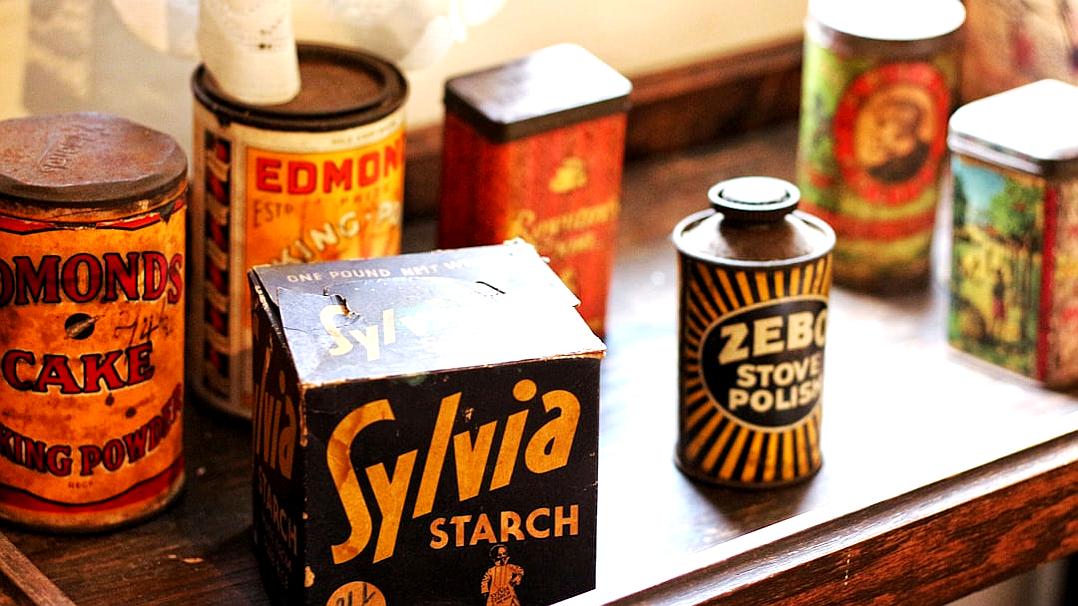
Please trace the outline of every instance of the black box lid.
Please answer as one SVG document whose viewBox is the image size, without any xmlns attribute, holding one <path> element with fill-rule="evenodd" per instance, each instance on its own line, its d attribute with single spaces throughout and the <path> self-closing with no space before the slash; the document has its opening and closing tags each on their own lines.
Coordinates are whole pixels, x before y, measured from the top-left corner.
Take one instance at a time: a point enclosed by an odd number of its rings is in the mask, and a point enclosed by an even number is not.
<svg viewBox="0 0 1078 606">
<path fill-rule="evenodd" d="M 461 116 L 487 138 L 499 142 L 508 141 L 614 113 L 626 111 L 632 86 L 628 79 L 583 48 L 572 44 L 561 44 L 542 49 L 524 57 L 499 66 L 455 77 L 446 82 L 444 99 L 447 110 Z"/>
<path fill-rule="evenodd" d="M 578 302 L 530 245 L 517 241 L 503 245 L 439 251 L 368 260 L 336 261 L 302 265 L 258 266 L 249 273 L 253 285 L 289 350 L 301 384 L 311 386 L 357 380 L 421 375 L 444 370 L 487 366 L 518 361 L 584 355 L 600 355 L 605 348 L 574 309 Z"/>
</svg>

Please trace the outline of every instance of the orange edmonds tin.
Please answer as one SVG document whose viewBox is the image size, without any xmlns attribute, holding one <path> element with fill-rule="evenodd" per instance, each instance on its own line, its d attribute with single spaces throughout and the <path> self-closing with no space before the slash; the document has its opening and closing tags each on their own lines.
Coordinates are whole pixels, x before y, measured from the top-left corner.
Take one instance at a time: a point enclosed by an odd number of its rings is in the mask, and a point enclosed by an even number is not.
<svg viewBox="0 0 1078 606">
<path fill-rule="evenodd" d="M 368 54 L 328 47 L 300 45 L 299 54 L 302 89 L 294 100 L 278 106 L 251 106 L 225 96 L 203 65 L 196 70 L 191 83 L 195 97 L 191 235 L 192 249 L 190 308 L 192 331 L 189 343 L 189 381 L 201 397 L 229 413 L 250 418 L 252 392 L 250 302 L 245 276 L 250 266 L 391 255 L 399 253 L 404 169 L 403 105 L 407 88 L 402 74 L 392 65 Z"/>
<path fill-rule="evenodd" d="M 157 512 L 179 492 L 184 479 L 182 447 L 186 158 L 174 140 L 166 135 L 113 116 L 85 113 L 0 121 L 0 433 L 0 517 L 36 527 L 69 530 L 95 530 L 115 526 Z"/>
</svg>

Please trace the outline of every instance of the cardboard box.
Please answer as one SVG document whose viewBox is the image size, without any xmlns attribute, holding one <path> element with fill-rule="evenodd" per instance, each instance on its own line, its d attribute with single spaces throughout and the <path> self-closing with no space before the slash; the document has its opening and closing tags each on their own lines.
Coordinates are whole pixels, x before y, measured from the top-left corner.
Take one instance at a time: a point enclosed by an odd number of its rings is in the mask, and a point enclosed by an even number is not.
<svg viewBox="0 0 1078 606">
<path fill-rule="evenodd" d="M 272 597 L 288 603 L 317 605 L 550 604 L 594 588 L 596 518 L 599 365 L 604 348 L 575 310 L 576 300 L 529 244 L 517 243 L 368 260 L 254 268 L 250 274 L 254 308 L 255 407 L 253 420 L 255 548 Z"/>
</svg>

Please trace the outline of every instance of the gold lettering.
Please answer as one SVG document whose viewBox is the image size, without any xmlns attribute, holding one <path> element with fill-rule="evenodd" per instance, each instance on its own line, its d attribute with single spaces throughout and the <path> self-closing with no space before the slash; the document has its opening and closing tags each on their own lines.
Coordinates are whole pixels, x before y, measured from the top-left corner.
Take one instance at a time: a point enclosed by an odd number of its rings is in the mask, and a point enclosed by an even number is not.
<svg viewBox="0 0 1078 606">
<path fill-rule="evenodd" d="M 450 519 L 451 524 L 453 524 L 455 528 L 455 545 L 459 547 L 464 545 L 465 539 L 465 525 L 472 519 L 472 515 L 466 515 L 464 516 L 455 516 Z"/>
<path fill-rule="evenodd" d="M 519 540 L 524 540 L 525 536 L 521 528 L 521 519 L 520 515 L 512 511 L 503 511 L 501 514 L 501 529 L 500 542 L 505 543 L 511 538 Z"/>
<path fill-rule="evenodd" d="M 291 479 L 295 442 L 297 435 L 298 422 L 296 408 L 290 397 L 286 397 L 281 406 L 287 424 L 281 431 L 278 441 L 277 462 L 280 473 L 287 479 Z"/>
<path fill-rule="evenodd" d="M 568 526 L 568 536 L 576 536 L 578 533 L 578 505 L 574 504 L 569 507 L 569 516 L 565 515 L 563 506 L 557 506 L 554 510 L 554 533 L 555 537 L 561 537 L 564 533 L 563 529 Z"/>
<path fill-rule="evenodd" d="M 748 330 L 746 325 L 742 323 L 722 326 L 720 329 L 720 337 L 727 339 L 724 343 L 723 347 L 719 355 L 719 364 L 727 364 L 749 358 L 749 350 L 743 344 L 748 334 Z"/>
<path fill-rule="evenodd" d="M 478 495 L 495 433 L 497 422 L 490 422 L 480 427 L 474 445 L 469 432 L 462 432 L 454 435 L 454 452 L 455 458 L 459 500 L 463 502 Z"/>
<path fill-rule="evenodd" d="M 788 350 L 802 349 L 810 345 L 813 339 L 813 322 L 814 318 L 812 312 L 797 312 L 789 315 L 788 322 L 787 347 Z"/>
<path fill-rule="evenodd" d="M 579 400 L 570 392 L 563 390 L 556 390 L 543 394 L 542 400 L 547 413 L 555 409 L 560 411 L 560 415 L 537 430 L 527 444 L 525 452 L 525 461 L 528 469 L 535 473 L 545 473 L 567 465 L 580 414 Z"/>
<path fill-rule="evenodd" d="M 755 320 L 753 334 L 753 354 L 757 356 L 775 353 L 783 351 L 783 343 L 781 339 L 781 329 L 783 325 L 783 317 L 779 316 L 772 317 Z"/>
<path fill-rule="evenodd" d="M 415 449 L 399 456 L 395 465 L 392 479 L 388 478 L 384 462 L 367 467 L 366 472 L 382 516 L 382 522 L 379 530 L 373 562 L 377 562 L 392 556 L 394 552 L 402 513 L 417 453 Z"/>
<path fill-rule="evenodd" d="M 428 514 L 432 511 L 434 499 L 443 469 L 445 457 L 460 399 L 461 393 L 457 392 L 442 399 L 424 466 L 414 511 L 413 518 Z"/>
<path fill-rule="evenodd" d="M 512 478 L 528 413 L 528 409 L 512 414 L 507 420 L 490 487 L 491 491 L 507 486 Z"/>
<path fill-rule="evenodd" d="M 327 352 L 333 356 L 339 356 L 349 353 L 353 347 L 352 343 L 345 337 L 332 321 L 335 316 L 347 316 L 347 309 L 344 305 L 338 304 L 324 306 L 320 313 L 320 321 L 323 327 L 334 341 L 334 347 Z"/>
<path fill-rule="evenodd" d="M 488 516 L 484 513 L 480 513 L 469 544 L 471 546 L 478 544 L 480 540 L 484 540 L 492 544 L 497 542 L 497 536 L 494 531 Z"/>
<path fill-rule="evenodd" d="M 326 449 L 326 462 L 350 527 L 350 535 L 343 543 L 331 546 L 332 557 L 335 564 L 340 564 L 351 560 L 361 553 L 369 541 L 372 531 L 372 523 L 369 511 L 358 482 L 351 460 L 351 446 L 357 435 L 367 427 L 377 422 L 395 420 L 389 400 L 381 399 L 360 406 L 343 418 L 332 433 Z"/>
<path fill-rule="evenodd" d="M 525 525 L 526 530 L 529 536 L 540 539 L 547 538 L 551 535 L 549 528 L 542 531 L 534 525 L 539 517 L 550 517 L 550 509 L 544 507 L 532 511 L 526 518 Z"/>
<path fill-rule="evenodd" d="M 430 530 L 432 537 L 430 544 L 430 547 L 434 549 L 442 549 L 448 545 L 448 535 L 443 529 L 446 519 L 443 517 L 433 519 L 430 525 Z"/>
<path fill-rule="evenodd" d="M 818 313 L 816 320 L 814 332 L 816 346 L 822 348 L 825 344 L 825 343 L 827 310 L 828 309 L 823 309 Z"/>
</svg>

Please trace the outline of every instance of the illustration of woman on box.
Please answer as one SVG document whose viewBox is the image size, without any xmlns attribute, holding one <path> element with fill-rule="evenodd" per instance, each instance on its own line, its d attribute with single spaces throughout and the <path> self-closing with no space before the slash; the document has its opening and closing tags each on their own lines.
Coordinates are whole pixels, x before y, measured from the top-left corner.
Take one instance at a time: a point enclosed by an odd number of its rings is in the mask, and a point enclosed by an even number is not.
<svg viewBox="0 0 1078 606">
<path fill-rule="evenodd" d="M 509 564 L 509 556 L 507 546 L 498 543 L 491 548 L 490 555 L 494 565 L 487 570 L 482 580 L 481 592 L 487 596 L 486 606 L 521 606 L 515 588 L 520 585 L 524 572 L 523 568 L 514 564 Z"/>
</svg>

